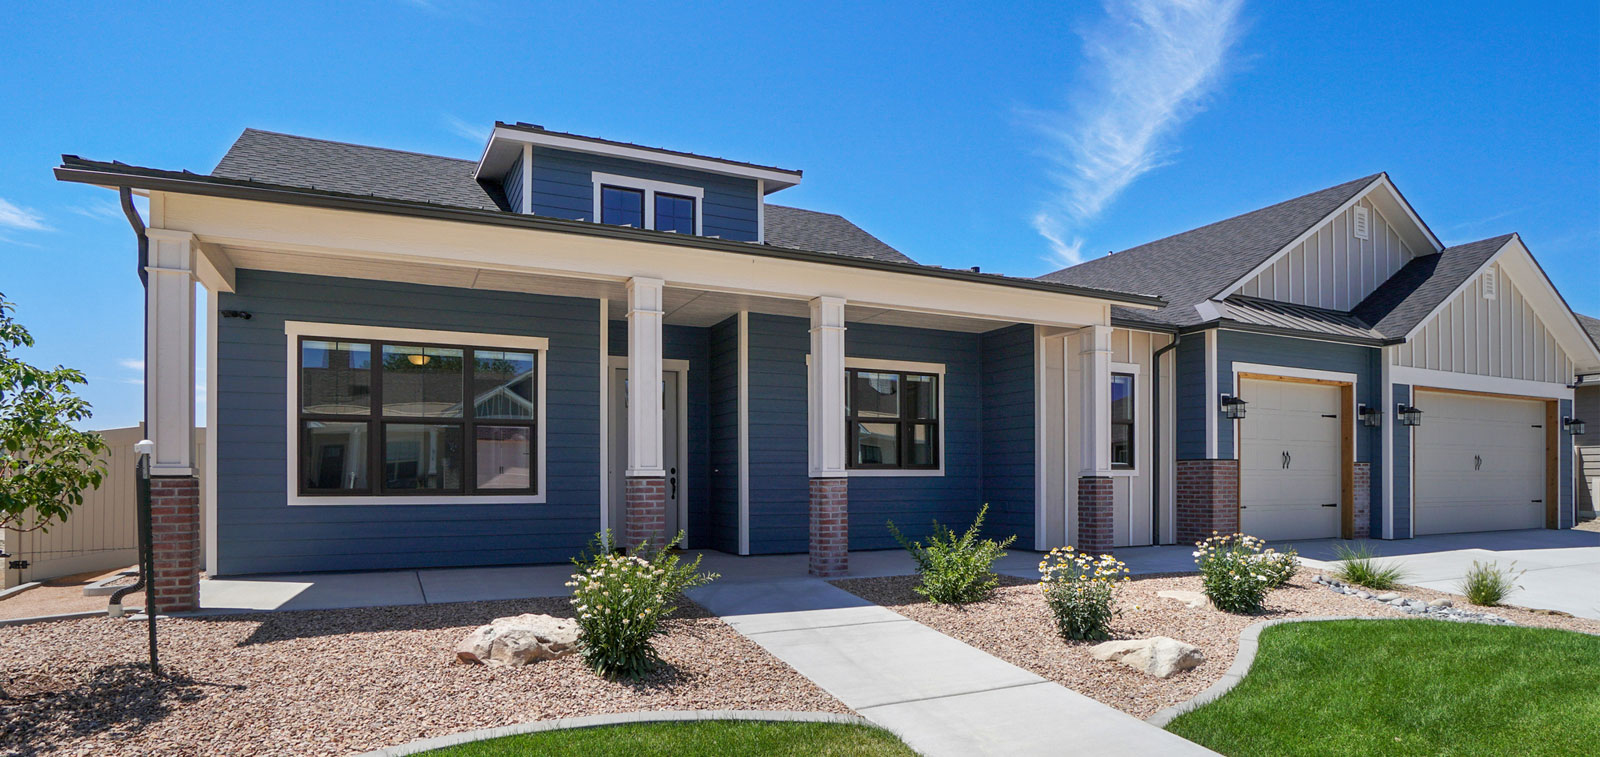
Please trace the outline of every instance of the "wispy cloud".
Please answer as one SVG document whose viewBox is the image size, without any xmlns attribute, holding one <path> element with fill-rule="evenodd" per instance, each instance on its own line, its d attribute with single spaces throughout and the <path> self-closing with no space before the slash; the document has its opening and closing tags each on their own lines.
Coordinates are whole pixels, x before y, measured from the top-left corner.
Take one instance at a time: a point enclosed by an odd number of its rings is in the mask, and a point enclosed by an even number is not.
<svg viewBox="0 0 1600 757">
<path fill-rule="evenodd" d="M 81 206 L 71 208 L 72 212 L 95 220 L 119 220 L 125 217 L 119 202 L 105 199 L 100 199 Z"/>
<path fill-rule="evenodd" d="M 444 119 L 445 126 L 453 133 L 466 139 L 481 143 L 487 141 L 490 135 L 490 128 L 471 123 L 452 114 L 445 114 Z"/>
<path fill-rule="evenodd" d="M 143 371 L 145 364 L 144 360 L 135 358 L 124 358 L 117 361 L 118 365 L 126 369 L 136 371 Z"/>
<path fill-rule="evenodd" d="M 0 227 L 29 231 L 49 231 L 50 227 L 44 223 L 44 219 L 42 215 L 31 209 L 15 205 L 0 197 Z"/>
<path fill-rule="evenodd" d="M 1032 219 L 1036 230 L 1050 242 L 1056 263 L 1068 266 L 1082 261 L 1082 228 L 1094 220 L 1133 180 L 1168 161 L 1175 150 L 1171 139 L 1216 90 L 1229 66 L 1230 56 L 1241 30 L 1241 0 L 1106 0 L 1107 17 L 1083 33 L 1082 90 L 1072 92 L 1075 105 L 1065 111 L 1033 114 L 1037 126 L 1045 134 L 1057 191 Z"/>
</svg>

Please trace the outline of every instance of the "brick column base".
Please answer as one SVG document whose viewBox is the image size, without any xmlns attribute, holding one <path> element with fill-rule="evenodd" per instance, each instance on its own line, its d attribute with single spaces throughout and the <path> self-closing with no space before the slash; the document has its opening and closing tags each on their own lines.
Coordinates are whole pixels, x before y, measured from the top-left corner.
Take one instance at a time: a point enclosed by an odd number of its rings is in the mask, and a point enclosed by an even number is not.
<svg viewBox="0 0 1600 757">
<path fill-rule="evenodd" d="M 1355 462 L 1353 470 L 1353 538 L 1364 539 L 1370 537 L 1370 510 L 1371 478 L 1370 463 L 1364 462 Z"/>
<path fill-rule="evenodd" d="M 1112 478 L 1102 476 L 1079 476 L 1077 486 L 1077 549 L 1082 552 L 1104 554 L 1112 552 L 1114 541 L 1114 491 Z"/>
<path fill-rule="evenodd" d="M 666 518 L 666 481 L 663 476 L 626 477 L 624 497 L 625 503 L 623 537 L 622 545 L 631 551 L 646 542 L 657 548 L 661 547 L 669 537 L 665 534 Z"/>
<path fill-rule="evenodd" d="M 153 591 L 157 613 L 193 611 L 199 609 L 200 533 L 201 491 L 197 477 L 160 477 L 151 479 L 151 498 L 154 575 L 146 591 Z"/>
<path fill-rule="evenodd" d="M 809 478 L 809 517 L 810 528 L 809 551 L 809 574 L 824 578 L 843 577 L 848 571 L 848 478 Z"/>
<path fill-rule="evenodd" d="M 1175 471 L 1177 489 L 1175 507 L 1176 540 L 1180 543 L 1196 543 L 1210 537 L 1213 533 L 1230 534 L 1239 532 L 1239 466 L 1236 460 L 1199 459 L 1195 460 L 1178 460 Z"/>
</svg>

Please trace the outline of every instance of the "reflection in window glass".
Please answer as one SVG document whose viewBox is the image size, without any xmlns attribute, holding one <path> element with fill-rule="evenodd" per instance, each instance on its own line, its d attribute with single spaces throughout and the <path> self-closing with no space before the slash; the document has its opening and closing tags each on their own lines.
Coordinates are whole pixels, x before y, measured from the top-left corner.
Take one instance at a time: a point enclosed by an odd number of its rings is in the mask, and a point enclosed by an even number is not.
<svg viewBox="0 0 1600 757">
<path fill-rule="evenodd" d="M 300 383 L 303 412 L 308 414 L 333 415 L 365 415 L 371 413 L 371 346 L 364 343 L 304 340 L 302 344 Z"/>
<path fill-rule="evenodd" d="M 858 465 L 877 466 L 891 466 L 899 464 L 899 425 L 894 423 L 858 423 L 855 461 Z"/>
<path fill-rule="evenodd" d="M 382 348 L 382 385 L 383 415 L 393 417 L 463 417 L 463 351 L 459 348 L 432 347 L 384 344 Z"/>
<path fill-rule="evenodd" d="M 395 490 L 426 490 L 459 491 L 463 485 L 462 448 L 462 430 L 460 425 L 431 425 L 390 423 L 384 427 L 384 488 Z"/>
<path fill-rule="evenodd" d="M 526 426 L 481 426 L 475 426 L 476 483 L 477 489 L 528 489 L 531 485 L 531 457 L 533 428 Z"/>
<path fill-rule="evenodd" d="M 847 414 L 860 417 L 871 417 L 892 418 L 899 417 L 899 374 L 862 371 L 854 371 L 849 374 L 851 378 L 849 390 L 850 406 L 847 410 Z"/>
<path fill-rule="evenodd" d="M 629 226 L 636 228 L 644 228 L 644 194 L 642 190 L 606 186 L 602 188 L 602 223 Z"/>
<path fill-rule="evenodd" d="M 530 419 L 534 417 L 535 397 L 534 383 L 535 357 L 532 353 L 480 350 L 474 350 L 474 413 L 478 419 Z"/>
<path fill-rule="evenodd" d="M 1115 468 L 1132 468 L 1134 464 L 1135 380 L 1132 374 L 1120 373 L 1113 373 L 1111 387 L 1111 462 Z"/>
<path fill-rule="evenodd" d="M 910 426 L 911 432 L 908 442 L 907 466 L 935 467 L 937 463 L 934 426 L 927 424 L 916 424 Z"/>
<path fill-rule="evenodd" d="M 904 376 L 908 418 L 922 420 L 932 420 L 937 419 L 938 400 L 935 376 L 911 374 Z"/>
<path fill-rule="evenodd" d="M 363 491 L 367 489 L 367 440 L 369 424 L 365 422 L 332 422 L 312 421 L 306 423 L 306 432 L 302 446 L 302 475 L 305 489 L 325 492 L 348 491 Z"/>
<path fill-rule="evenodd" d="M 695 234 L 695 198 L 666 194 L 657 192 L 655 196 L 655 230 L 670 231 L 682 234 Z"/>
</svg>

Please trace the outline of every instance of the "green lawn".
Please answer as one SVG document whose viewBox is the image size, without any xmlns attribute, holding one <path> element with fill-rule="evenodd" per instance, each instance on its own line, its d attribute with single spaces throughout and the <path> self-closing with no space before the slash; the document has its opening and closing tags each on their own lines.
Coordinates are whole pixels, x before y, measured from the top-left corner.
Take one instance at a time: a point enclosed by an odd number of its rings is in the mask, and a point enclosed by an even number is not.
<svg viewBox="0 0 1600 757">
<path fill-rule="evenodd" d="M 1262 635 L 1259 654 L 1246 680 L 1218 701 L 1182 716 L 1170 723 L 1170 731 L 1231 757 L 1250 755 L 1557 755 L 1600 754 L 1600 637 L 1556 630 L 1418 620 L 1291 623 L 1268 628 Z"/>
<path fill-rule="evenodd" d="M 618 755 L 671 755 L 677 757 L 736 755 L 812 755 L 842 757 L 914 757 L 915 753 L 887 731 L 862 725 L 819 723 L 790 723 L 743 721 L 701 721 L 680 723 L 634 724 L 537 733 L 478 742 L 426 753 L 435 757 L 521 757 L 531 755 L 559 755 L 575 757 L 614 757 Z"/>
</svg>

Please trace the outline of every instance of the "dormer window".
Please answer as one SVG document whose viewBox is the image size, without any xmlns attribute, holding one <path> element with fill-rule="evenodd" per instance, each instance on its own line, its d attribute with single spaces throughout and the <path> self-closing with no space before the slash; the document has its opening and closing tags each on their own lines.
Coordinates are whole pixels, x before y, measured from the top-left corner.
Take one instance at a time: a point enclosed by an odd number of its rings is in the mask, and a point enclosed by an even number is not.
<svg viewBox="0 0 1600 757">
<path fill-rule="evenodd" d="M 694 186 L 595 172 L 593 176 L 595 216 L 601 223 L 693 235 L 701 234 L 701 218 L 704 190 Z"/>
</svg>

